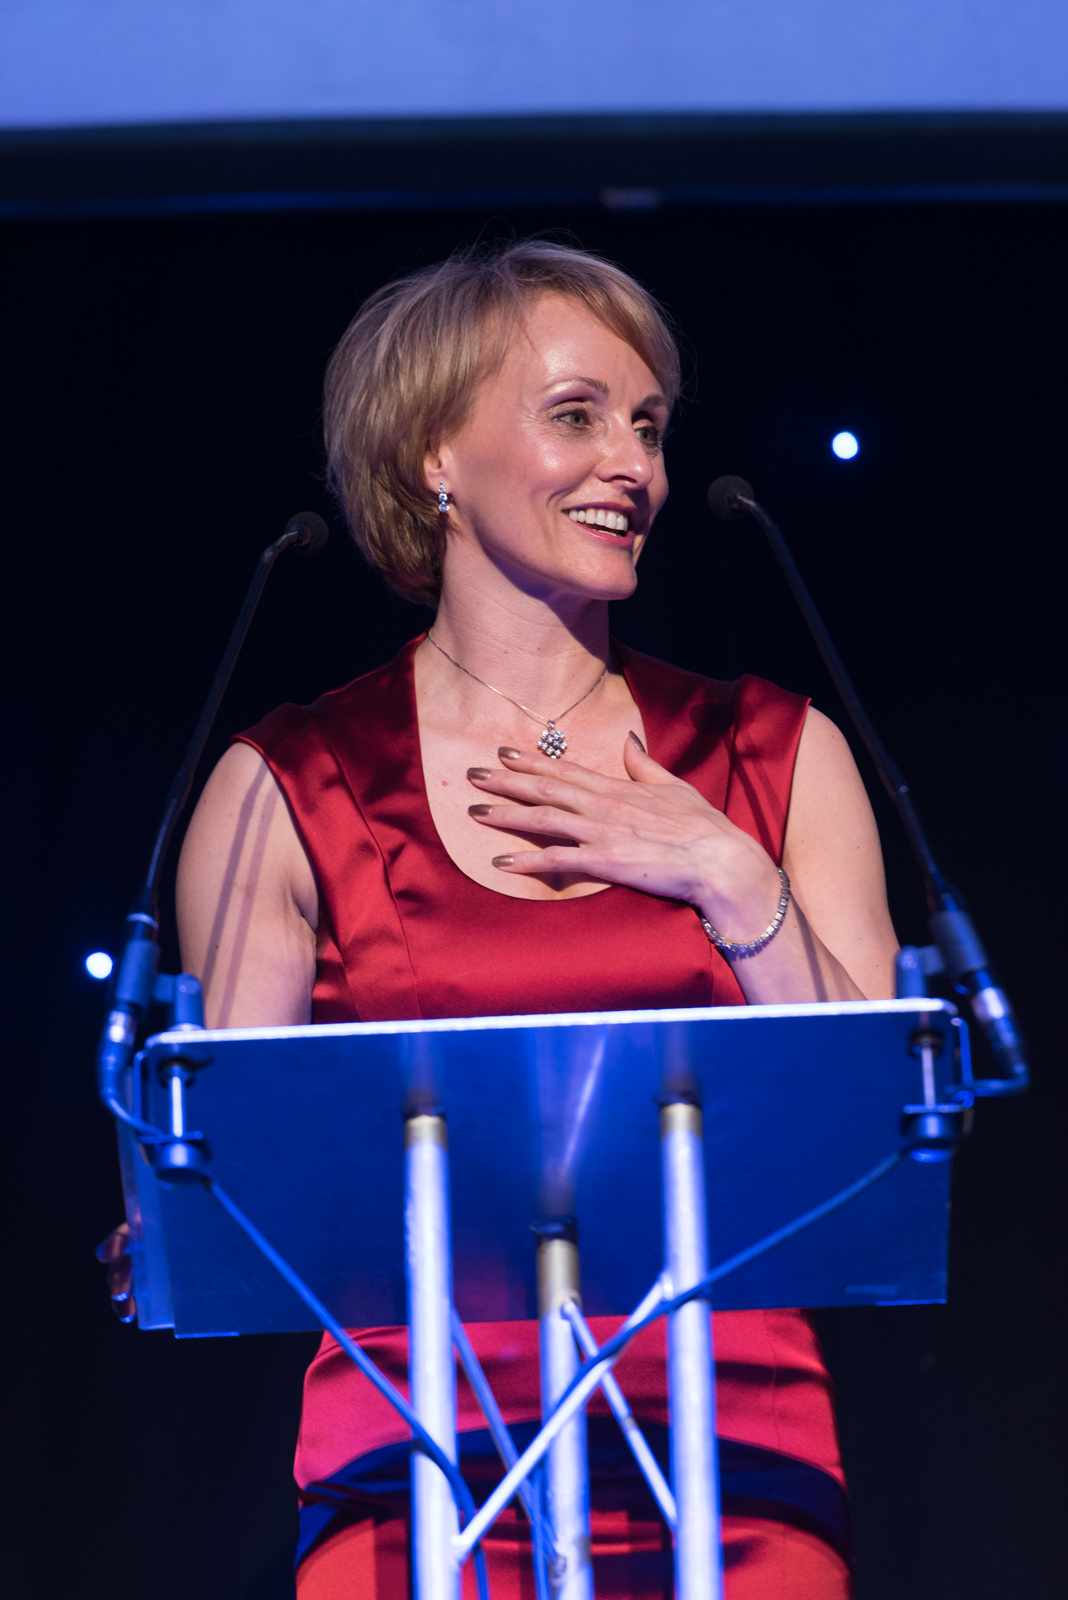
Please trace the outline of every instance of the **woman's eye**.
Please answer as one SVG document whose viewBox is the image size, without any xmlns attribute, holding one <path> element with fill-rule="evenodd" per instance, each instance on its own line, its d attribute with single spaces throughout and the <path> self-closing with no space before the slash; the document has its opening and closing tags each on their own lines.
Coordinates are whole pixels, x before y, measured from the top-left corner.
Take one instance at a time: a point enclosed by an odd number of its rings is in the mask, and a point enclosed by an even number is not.
<svg viewBox="0 0 1068 1600">
<path fill-rule="evenodd" d="M 569 408 L 565 410 L 554 413 L 554 419 L 566 423 L 572 427 L 583 427 L 589 423 L 588 413 L 582 408 Z"/>
<path fill-rule="evenodd" d="M 649 421 L 638 425 L 636 432 L 646 448 L 652 452 L 659 452 L 662 446 L 662 436 L 658 427 Z"/>
</svg>

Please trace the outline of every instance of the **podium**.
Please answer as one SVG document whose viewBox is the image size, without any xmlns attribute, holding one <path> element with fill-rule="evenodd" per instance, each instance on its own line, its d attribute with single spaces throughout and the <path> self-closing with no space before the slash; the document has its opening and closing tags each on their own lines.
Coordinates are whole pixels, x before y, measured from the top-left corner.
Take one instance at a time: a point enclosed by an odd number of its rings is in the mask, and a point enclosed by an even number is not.
<svg viewBox="0 0 1068 1600">
<path fill-rule="evenodd" d="M 412 1463 L 414 1572 L 416 1600 L 457 1600 L 460 1568 L 497 1509 L 519 1492 L 534 1523 L 539 1595 L 592 1600 L 583 1405 L 601 1385 L 674 1535 L 678 1600 L 719 1600 L 712 1347 L 708 1309 L 932 1302 L 945 1299 L 950 1153 L 971 1096 L 966 1030 L 947 1001 L 919 999 L 223 1030 L 176 1029 L 154 1036 L 136 1059 L 123 1093 L 132 1114 L 200 1141 L 211 1182 L 170 1187 L 158 1180 L 148 1147 L 119 1125 L 141 1327 L 172 1328 L 178 1337 L 409 1323 L 413 1410 L 447 1459 L 456 1462 L 455 1351 L 468 1370 L 507 1470 L 502 1488 L 461 1529 L 450 1481 L 416 1440 Z M 609 1372 L 617 1338 L 599 1355 L 585 1318 L 616 1314 L 642 1324 L 665 1310 L 669 1317 L 669 1387 L 687 1403 L 671 1405 L 671 1485 L 663 1480 Z M 518 1459 L 457 1321 L 540 1319 L 544 1432 Z M 258 1247 L 257 1229 L 292 1268 L 288 1282 Z"/>
</svg>

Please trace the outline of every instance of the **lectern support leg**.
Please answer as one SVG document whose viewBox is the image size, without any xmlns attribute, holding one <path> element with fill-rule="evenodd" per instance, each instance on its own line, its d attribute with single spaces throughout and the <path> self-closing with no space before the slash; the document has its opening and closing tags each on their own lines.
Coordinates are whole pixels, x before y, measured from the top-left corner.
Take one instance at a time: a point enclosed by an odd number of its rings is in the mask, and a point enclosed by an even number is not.
<svg viewBox="0 0 1068 1600">
<path fill-rule="evenodd" d="M 585 1412 L 581 1412 L 561 1430 L 549 1449 L 546 1464 L 547 1510 L 558 1566 L 552 1587 L 554 1600 L 594 1600 L 590 1545 L 588 1456 Z M 580 1359 L 572 1329 L 561 1310 L 566 1301 L 579 1298 L 579 1258 L 574 1235 L 562 1229 L 560 1233 L 541 1232 L 537 1247 L 542 1413 L 546 1417 L 580 1366 Z"/>
<path fill-rule="evenodd" d="M 409 1311 L 411 1404 L 420 1420 L 452 1461 L 457 1458 L 455 1373 L 451 1324 L 451 1248 L 448 1196 L 448 1165 L 446 1124 L 443 1116 L 417 1115 L 405 1122 L 406 1170 L 405 1232 Z M 460 1569 L 452 1544 L 459 1522 L 451 1488 L 438 1467 L 419 1451 L 413 1449 L 411 1470 L 414 1589 L 416 1600 L 460 1600 Z"/>
<path fill-rule="evenodd" d="M 723 1591 L 719 1528 L 719 1491 L 715 1436 L 715 1396 L 711 1325 L 707 1302 L 697 1298 L 669 1316 L 668 1347 L 672 1479 L 677 1506 L 675 1568 L 677 1600 L 722 1600 Z M 664 1188 L 665 1264 L 673 1295 L 698 1282 L 708 1270 L 701 1110 L 687 1101 L 663 1104 L 660 1116 Z"/>
</svg>

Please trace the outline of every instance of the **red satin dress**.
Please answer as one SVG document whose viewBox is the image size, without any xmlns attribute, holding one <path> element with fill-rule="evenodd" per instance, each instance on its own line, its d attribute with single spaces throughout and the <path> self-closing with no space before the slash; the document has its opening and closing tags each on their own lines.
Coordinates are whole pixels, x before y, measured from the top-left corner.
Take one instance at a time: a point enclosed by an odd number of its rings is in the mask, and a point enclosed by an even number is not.
<svg viewBox="0 0 1068 1600">
<path fill-rule="evenodd" d="M 465 876 L 446 854 L 431 818 L 421 765 L 413 673 L 414 641 L 385 666 L 307 707 L 283 706 L 240 737 L 261 752 L 284 791 L 321 889 L 313 1017 L 322 1022 L 739 1004 L 745 999 L 728 964 L 710 945 L 691 906 L 618 886 L 572 901 L 530 902 L 492 891 Z M 850 1592 L 846 1502 L 828 1379 L 810 1323 L 799 1310 L 716 1313 L 717 1421 L 723 1492 L 727 1600 L 843 1600 Z M 298 1600 L 407 1600 L 407 1428 L 327 1336 L 308 1372 L 296 1467 L 303 1511 L 297 1579 Z M 717 683 L 614 646 L 642 717 L 651 756 L 689 782 L 779 860 L 805 701 L 756 678 Z M 600 1394 L 589 1407 L 593 1553 L 597 1600 L 658 1600 L 672 1593 L 670 1541 Z M 470 1337 L 520 1446 L 531 1436 L 541 1412 L 535 1322 L 470 1324 Z M 641 1334 L 614 1369 L 633 1410 L 666 1464 L 665 1334 L 661 1323 Z M 527 1525 L 513 1508 L 498 1521 L 485 1543 L 494 1600 L 534 1600 Z M 461 1464 L 479 1500 L 501 1475 L 473 1394 L 461 1377 L 457 1396 Z M 402 1391 L 407 1392 L 407 1331 L 375 1327 L 358 1333 L 358 1342 Z M 595 1318 L 592 1331 L 601 1342 L 619 1325 L 616 1318 Z M 470 1562 L 464 1570 L 464 1598 L 476 1594 Z"/>
</svg>

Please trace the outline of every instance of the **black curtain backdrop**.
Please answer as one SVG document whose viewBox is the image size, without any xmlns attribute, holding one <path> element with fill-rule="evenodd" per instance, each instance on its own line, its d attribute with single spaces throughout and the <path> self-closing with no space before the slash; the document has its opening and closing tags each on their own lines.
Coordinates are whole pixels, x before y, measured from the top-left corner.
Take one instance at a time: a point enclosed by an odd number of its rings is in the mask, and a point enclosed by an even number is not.
<svg viewBox="0 0 1068 1600">
<path fill-rule="evenodd" d="M 911 780 L 946 869 L 962 886 L 1031 1040 L 1036 1086 L 1022 1102 L 983 1104 L 956 1167 L 950 1305 L 817 1314 L 838 1389 L 844 1451 L 853 1487 L 859 1600 L 1057 1600 L 1063 1595 L 1065 1215 L 1060 981 L 1065 958 L 1061 824 L 1068 776 L 1060 687 L 1068 227 L 1058 206 L 945 206 L 560 212 L 279 215 L 8 224 L 2 239 L 6 771 L 5 1176 L 10 1179 L 5 1336 L 4 1592 L 14 1600 L 90 1600 L 122 1592 L 168 1600 L 279 1600 L 290 1594 L 295 1514 L 289 1475 L 302 1372 L 316 1341 L 303 1336 L 181 1342 L 114 1321 L 91 1250 L 122 1214 L 112 1127 L 94 1101 L 91 1061 L 104 996 L 81 965 L 92 948 L 118 949 L 123 912 L 142 875 L 153 826 L 258 554 L 297 508 L 325 510 L 337 534 L 316 561 L 288 557 L 271 582 L 208 755 L 280 700 L 305 701 L 383 660 L 429 616 L 391 596 L 349 548 L 320 483 L 319 388 L 327 354 L 364 295 L 389 277 L 474 238 L 550 230 L 622 262 L 666 302 L 681 327 L 691 383 L 668 453 L 673 493 L 616 630 L 627 643 L 716 677 L 756 671 L 843 713 L 756 528 L 712 523 L 703 490 L 720 471 L 743 472 L 781 523 L 874 718 Z M 892 813 L 876 793 L 899 935 L 924 942 L 922 895 Z M 828 439 L 845 426 L 862 440 L 857 460 L 837 462 Z"/>
</svg>

